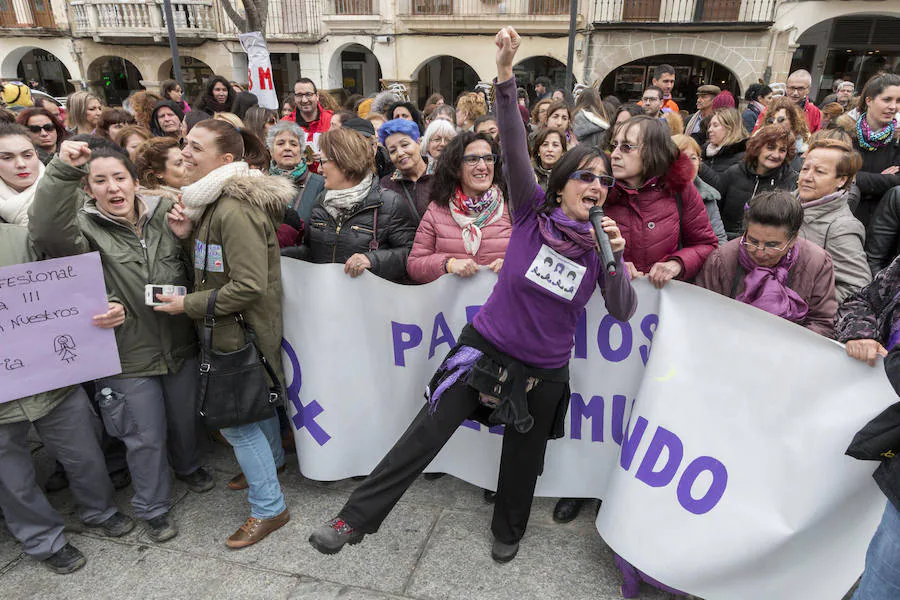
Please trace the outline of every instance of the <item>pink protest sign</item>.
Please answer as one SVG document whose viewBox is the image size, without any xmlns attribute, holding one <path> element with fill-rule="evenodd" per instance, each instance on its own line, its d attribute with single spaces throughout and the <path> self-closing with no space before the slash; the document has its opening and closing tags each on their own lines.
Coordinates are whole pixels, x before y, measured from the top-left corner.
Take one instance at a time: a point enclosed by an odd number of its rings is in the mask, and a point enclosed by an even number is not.
<svg viewBox="0 0 900 600">
<path fill-rule="evenodd" d="M 121 369 L 113 330 L 101 329 L 92 325 L 92 316 L 107 312 L 107 298 L 99 254 L 95 252 L 80 255 L 0 268 L 0 403 L 78 383 L 120 373 Z"/>
</svg>

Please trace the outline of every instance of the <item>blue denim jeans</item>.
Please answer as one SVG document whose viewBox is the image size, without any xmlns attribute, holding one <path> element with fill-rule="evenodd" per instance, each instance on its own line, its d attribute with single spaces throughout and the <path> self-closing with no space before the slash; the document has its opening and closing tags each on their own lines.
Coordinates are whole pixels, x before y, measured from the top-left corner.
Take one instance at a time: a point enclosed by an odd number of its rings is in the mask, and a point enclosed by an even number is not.
<svg viewBox="0 0 900 600">
<path fill-rule="evenodd" d="M 251 505 L 251 516 L 260 519 L 272 518 L 283 512 L 286 507 L 276 472 L 276 467 L 284 464 L 284 454 L 281 444 L 279 426 L 277 415 L 273 413 L 272 417 L 264 421 L 222 429 L 221 433 L 232 446 L 236 457 L 247 480 L 249 488 L 248 499 Z"/>
<path fill-rule="evenodd" d="M 868 547 L 865 563 L 865 569 L 859 587 L 853 596 L 853 600 L 895 600 L 900 598 L 900 512 L 892 503 L 888 501 L 880 524 Z"/>
</svg>

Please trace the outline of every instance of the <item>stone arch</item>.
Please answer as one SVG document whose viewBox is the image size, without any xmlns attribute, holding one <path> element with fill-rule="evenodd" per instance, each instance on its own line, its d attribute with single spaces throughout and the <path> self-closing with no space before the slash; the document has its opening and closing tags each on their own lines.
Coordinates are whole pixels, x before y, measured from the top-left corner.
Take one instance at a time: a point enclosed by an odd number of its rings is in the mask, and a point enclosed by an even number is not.
<svg viewBox="0 0 900 600">
<path fill-rule="evenodd" d="M 475 86 L 480 80 L 478 73 L 469 63 L 457 57 L 445 54 L 433 56 L 418 66 L 412 75 L 412 79 L 415 83 L 417 97 L 411 97 L 412 102 L 417 102 L 419 106 L 423 106 L 427 98 L 434 93 L 439 93 L 444 96 L 446 103 L 454 105 L 458 96 L 463 92 L 474 90 Z M 457 74 L 456 69 L 461 67 L 461 72 Z"/>
<path fill-rule="evenodd" d="M 51 54 L 59 60 L 64 66 L 72 79 L 82 79 L 81 69 L 75 60 L 67 53 L 55 53 L 49 44 L 43 43 L 40 46 L 36 45 L 23 45 L 12 50 L 5 55 L 0 63 L 0 78 L 5 79 L 13 80 L 17 79 L 17 72 L 19 63 L 26 54 L 33 50 L 43 50 Z"/>
<path fill-rule="evenodd" d="M 698 37 L 669 37 L 652 39 L 626 46 L 605 56 L 598 56 L 594 69 L 590 76 L 591 80 L 598 83 L 615 69 L 634 61 L 658 55 L 673 54 L 686 54 L 712 61 L 730 70 L 739 81 L 741 92 L 757 80 L 758 75 L 752 64 L 740 54 L 719 43 Z"/>
<path fill-rule="evenodd" d="M 91 62 L 87 70 L 87 78 L 91 89 L 102 96 L 108 105 L 120 105 L 133 92 L 144 88 L 140 83 L 143 78 L 139 69 L 133 62 L 121 56 L 105 55 L 96 58 Z"/>
<path fill-rule="evenodd" d="M 208 77 L 216 73 L 211 66 L 202 60 L 185 53 L 180 53 L 184 94 L 183 98 L 191 104 L 204 88 Z M 168 58 L 160 64 L 157 74 L 157 81 L 162 82 L 169 79 L 174 79 L 172 67 L 174 59 Z"/>
<path fill-rule="evenodd" d="M 320 85 L 323 89 L 342 89 L 344 76 L 342 67 L 343 61 L 342 56 L 345 51 L 355 51 L 371 55 L 374 59 L 377 71 L 381 71 L 386 58 L 379 55 L 384 44 L 377 44 L 372 47 L 368 46 L 361 40 L 351 40 L 341 44 L 334 49 L 329 60 L 325 78 Z M 380 91 L 380 83 L 376 80 L 370 86 L 368 81 L 364 82 L 366 88 L 373 88 L 364 94 Z"/>
<path fill-rule="evenodd" d="M 492 61 L 489 66 L 484 65 L 484 56 L 479 56 L 482 54 L 487 54 L 479 44 L 465 44 L 458 47 L 454 47 L 452 52 L 438 53 L 430 56 L 419 62 L 415 68 L 410 71 L 410 80 L 416 80 L 419 76 L 421 70 L 428 64 L 434 60 L 446 56 L 451 56 L 455 59 L 465 64 L 474 71 L 478 81 L 491 81 L 494 75 L 495 68 Z M 489 58 L 493 61 L 493 53 L 491 53 Z M 480 49 L 481 52 L 475 51 Z"/>
<path fill-rule="evenodd" d="M 894 9 L 890 6 L 879 6 L 877 12 L 872 9 L 868 2 L 850 1 L 848 2 L 818 2 L 808 3 L 816 5 L 814 10 L 806 10 L 802 13 L 797 12 L 807 7 L 799 6 L 795 7 L 785 4 L 785 8 L 776 20 L 776 29 L 781 25 L 791 31 L 791 43 L 795 42 L 803 33 L 821 23 L 839 17 L 857 16 L 882 17 L 891 16 L 900 18 L 900 10 Z"/>
</svg>

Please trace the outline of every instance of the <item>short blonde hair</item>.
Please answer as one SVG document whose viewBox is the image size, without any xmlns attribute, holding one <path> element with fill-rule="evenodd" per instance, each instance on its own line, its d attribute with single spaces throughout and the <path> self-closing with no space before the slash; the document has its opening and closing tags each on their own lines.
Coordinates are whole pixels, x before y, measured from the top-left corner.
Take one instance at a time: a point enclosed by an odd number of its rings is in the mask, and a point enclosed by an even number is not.
<svg viewBox="0 0 900 600">
<path fill-rule="evenodd" d="M 374 157 L 371 146 L 363 135 L 351 129 L 341 127 L 337 129 L 332 129 L 322 134 L 319 143 L 321 153 L 334 162 L 337 167 L 351 181 L 358 182 L 374 171 Z"/>
<path fill-rule="evenodd" d="M 68 96 L 66 102 L 66 123 L 70 128 L 79 129 L 89 129 L 94 127 L 87 121 L 87 109 L 90 101 L 94 100 L 99 101 L 102 107 L 102 100 L 96 95 L 87 91 L 77 91 Z"/>
<path fill-rule="evenodd" d="M 684 122 L 680 115 L 675 112 L 672 111 L 668 112 L 664 112 L 663 117 L 672 133 L 673 137 L 682 133 L 685 127 Z"/>
<path fill-rule="evenodd" d="M 715 117 L 727 132 L 726 136 L 721 145 L 724 146 L 738 143 L 743 140 L 747 139 L 748 135 L 746 128 L 744 127 L 741 115 L 735 108 L 723 107 L 713 111 L 710 120 Z"/>
<path fill-rule="evenodd" d="M 848 189 L 862 165 L 862 156 L 852 146 L 849 142 L 843 140 L 826 138 L 819 138 L 810 145 L 806 154 L 807 158 L 813 150 L 820 149 L 834 149 L 841 152 L 841 157 L 837 165 L 836 171 L 837 177 L 847 177 L 847 180 L 841 189 Z"/>
<path fill-rule="evenodd" d="M 698 157 L 702 155 L 700 146 L 693 137 L 679 133 L 672 136 L 672 141 L 674 142 L 681 152 L 693 151 Z M 673 114 L 672 112 L 667 114 Z"/>
<path fill-rule="evenodd" d="M 219 120 L 228 123 L 237 129 L 241 129 L 245 127 L 242 119 L 235 114 L 230 112 L 218 112 L 211 118 L 214 120 Z"/>
</svg>

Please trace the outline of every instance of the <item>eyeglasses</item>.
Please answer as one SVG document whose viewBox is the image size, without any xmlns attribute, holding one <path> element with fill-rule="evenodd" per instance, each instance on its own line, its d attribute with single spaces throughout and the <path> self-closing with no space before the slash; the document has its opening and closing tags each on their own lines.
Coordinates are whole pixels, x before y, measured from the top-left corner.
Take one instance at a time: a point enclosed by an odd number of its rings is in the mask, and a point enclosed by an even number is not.
<svg viewBox="0 0 900 600">
<path fill-rule="evenodd" d="M 775 242 L 768 242 L 764 243 L 754 242 L 747 240 L 746 236 L 742 236 L 740 243 L 742 245 L 749 249 L 755 250 L 764 253 L 772 252 L 773 253 L 779 253 L 785 251 L 790 243 L 790 239 L 783 247 L 778 247 Z"/>
<path fill-rule="evenodd" d="M 646 103 L 656 102 L 660 102 L 662 98 L 654 97 L 644 97 L 643 96 L 642 101 Z"/>
<path fill-rule="evenodd" d="M 490 165 L 495 164 L 499 157 L 495 154 L 486 154 L 484 155 L 465 155 L 461 158 L 465 164 L 470 166 L 474 166 L 479 163 L 482 159 L 486 165 Z"/>
<path fill-rule="evenodd" d="M 28 128 L 31 133 L 38 134 L 42 131 L 46 132 L 50 132 L 55 130 L 55 126 L 49 123 L 42 125 L 29 125 Z"/>
<path fill-rule="evenodd" d="M 787 89 L 788 92 L 792 92 L 803 93 L 809 89 L 809 86 L 788 86 Z"/>
<path fill-rule="evenodd" d="M 602 175 L 598 175 L 588 170 L 577 170 L 569 175 L 568 179 L 575 180 L 588 184 L 592 184 L 597 179 L 603 187 L 610 188 L 615 184 L 615 178 L 609 175 L 604 174 Z"/>
<path fill-rule="evenodd" d="M 618 149 L 620 149 L 622 153 L 628 154 L 641 147 L 643 144 L 637 144 L 621 143 L 614 141 L 612 141 L 609 146 L 610 153 Z"/>
<path fill-rule="evenodd" d="M 329 162 L 332 162 L 332 159 L 328 158 L 324 156 L 320 155 L 320 157 L 319 161 L 320 165 L 324 165 Z"/>
<path fill-rule="evenodd" d="M 316 97 L 316 92 L 312 92 L 314 93 L 294 93 L 294 97 L 301 99 L 312 99 L 315 95 Z"/>
</svg>

